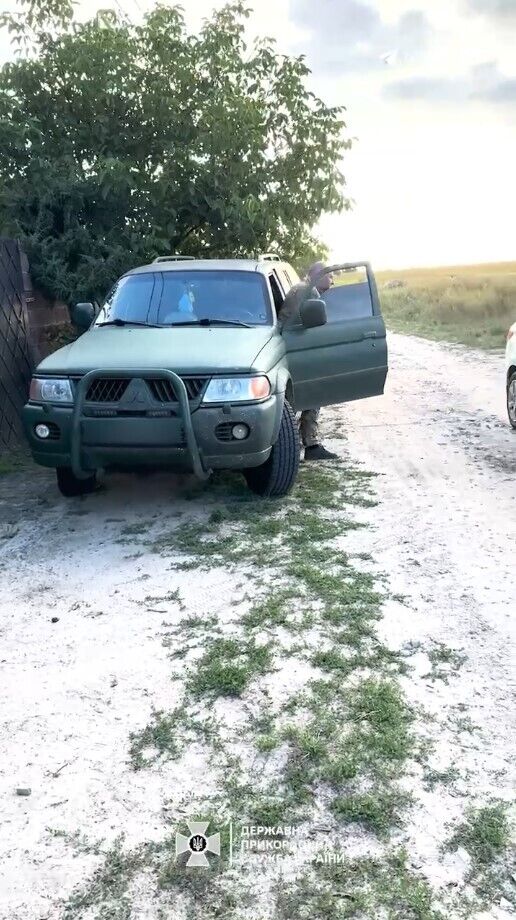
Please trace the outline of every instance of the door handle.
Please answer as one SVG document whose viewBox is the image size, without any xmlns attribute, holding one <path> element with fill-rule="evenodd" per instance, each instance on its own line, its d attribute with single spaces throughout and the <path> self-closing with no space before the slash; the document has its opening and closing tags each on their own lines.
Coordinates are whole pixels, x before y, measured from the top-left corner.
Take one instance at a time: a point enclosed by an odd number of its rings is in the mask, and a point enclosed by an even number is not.
<svg viewBox="0 0 516 920">
<path fill-rule="evenodd" d="M 377 335 L 376 331 L 372 331 L 368 332 L 363 333 L 363 339 L 373 339 L 377 337 Z"/>
</svg>

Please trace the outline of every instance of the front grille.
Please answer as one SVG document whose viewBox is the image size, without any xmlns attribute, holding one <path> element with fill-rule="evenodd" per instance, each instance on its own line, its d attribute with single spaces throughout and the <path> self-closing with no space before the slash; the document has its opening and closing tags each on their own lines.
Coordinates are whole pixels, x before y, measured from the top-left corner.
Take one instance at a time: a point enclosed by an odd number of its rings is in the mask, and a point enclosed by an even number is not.
<svg viewBox="0 0 516 920">
<path fill-rule="evenodd" d="M 86 402 L 98 402 L 114 403 L 119 402 L 128 387 L 130 379 L 121 379 L 99 378 L 92 381 L 88 389 L 86 396 Z"/>
<path fill-rule="evenodd" d="M 147 382 L 151 390 L 153 397 L 157 400 L 164 403 L 171 402 L 177 402 L 175 394 L 171 380 L 167 378 L 157 378 L 153 379 L 148 379 Z"/>
<path fill-rule="evenodd" d="M 205 385 L 207 378 L 203 377 L 186 377 L 182 378 L 188 394 L 189 399 L 194 400 L 200 395 Z"/>
<path fill-rule="evenodd" d="M 131 382 L 131 378 L 99 378 L 92 381 L 86 394 L 86 402 L 93 403 L 119 403 Z M 178 403 L 172 381 L 167 377 L 157 378 L 146 378 L 146 382 L 155 400 L 161 403 Z M 208 379 L 207 377 L 184 377 L 183 379 L 189 400 L 194 401 L 200 396 Z"/>
<path fill-rule="evenodd" d="M 155 399 L 165 403 L 178 401 L 176 397 L 172 381 L 168 378 L 148 378 L 147 382 Z M 203 377 L 186 377 L 182 379 L 186 387 L 188 398 L 193 401 L 199 397 L 205 385 L 207 378 Z"/>
</svg>

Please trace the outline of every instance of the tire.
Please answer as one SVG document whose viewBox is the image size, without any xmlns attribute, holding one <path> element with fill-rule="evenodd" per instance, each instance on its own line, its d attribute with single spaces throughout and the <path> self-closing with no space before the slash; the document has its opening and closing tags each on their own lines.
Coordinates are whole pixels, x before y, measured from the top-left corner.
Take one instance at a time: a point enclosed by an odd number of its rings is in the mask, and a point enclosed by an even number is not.
<svg viewBox="0 0 516 920">
<path fill-rule="evenodd" d="M 266 462 L 260 466 L 244 470 L 244 476 L 251 491 L 263 497 L 283 497 L 290 492 L 297 478 L 300 458 L 300 448 L 299 433 L 295 415 L 289 403 L 285 400 L 283 408 L 281 423 L 278 437 Z"/>
<path fill-rule="evenodd" d="M 508 380 L 507 389 L 507 407 L 509 422 L 516 431 L 516 371 L 513 371 Z"/>
<path fill-rule="evenodd" d="M 96 472 L 84 480 L 76 477 L 70 467 L 58 467 L 56 470 L 58 488 L 62 495 L 66 497 L 74 497 L 92 493 L 96 489 L 97 483 Z"/>
</svg>

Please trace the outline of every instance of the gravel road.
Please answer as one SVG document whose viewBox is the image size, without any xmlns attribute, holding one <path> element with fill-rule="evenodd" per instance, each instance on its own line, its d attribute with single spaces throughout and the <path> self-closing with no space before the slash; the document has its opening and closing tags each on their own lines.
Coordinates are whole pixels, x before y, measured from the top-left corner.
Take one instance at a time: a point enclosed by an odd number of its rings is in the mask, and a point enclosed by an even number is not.
<svg viewBox="0 0 516 920">
<path fill-rule="evenodd" d="M 60 832 L 111 840 L 123 832 L 128 846 L 162 835 L 162 809 L 173 788 L 177 802 L 193 783 L 184 761 L 161 771 L 133 773 L 127 763 L 128 734 L 146 726 L 152 708 L 173 708 L 178 694 L 163 636 L 164 628 L 185 614 L 227 616 L 227 601 L 237 590 L 238 574 L 212 569 L 199 578 L 168 565 L 140 537 L 162 529 L 164 523 L 197 520 L 201 500 L 186 500 L 189 478 L 113 476 L 96 495 L 67 501 L 58 495 L 51 472 L 32 468 L 30 474 L 14 474 L 0 478 L 0 801 L 0 919 L 5 920 L 57 920 L 61 915 L 60 903 L 97 864 L 95 853 L 71 851 Z M 362 513 L 371 526 L 351 535 L 353 549 L 372 555 L 376 567 L 388 575 L 391 591 L 404 596 L 406 602 L 386 601 L 381 637 L 394 648 L 412 648 L 412 671 L 401 680 L 408 699 L 425 714 L 420 726 L 435 742 L 434 767 L 458 764 L 463 778 L 452 787 L 429 790 L 416 772 L 409 781 L 417 799 L 408 832 L 414 864 L 434 886 L 459 885 L 466 869 L 464 854 L 443 856 L 440 849 L 445 821 L 461 814 L 470 796 L 510 800 L 515 788 L 516 595 L 515 588 L 516 506 L 516 436 L 505 419 L 503 357 L 391 334 L 389 383 L 384 397 L 325 410 L 322 423 L 328 445 L 378 476 L 374 482 L 380 504 Z M 428 649 L 451 649 L 457 664 L 449 680 L 428 679 Z M 511 917 L 503 903 L 492 907 L 486 918 Z M 31 789 L 31 796 L 16 795 L 18 788 Z M 134 917 L 158 917 L 143 910 Z M 181 611 L 170 595 L 181 596 Z"/>
</svg>

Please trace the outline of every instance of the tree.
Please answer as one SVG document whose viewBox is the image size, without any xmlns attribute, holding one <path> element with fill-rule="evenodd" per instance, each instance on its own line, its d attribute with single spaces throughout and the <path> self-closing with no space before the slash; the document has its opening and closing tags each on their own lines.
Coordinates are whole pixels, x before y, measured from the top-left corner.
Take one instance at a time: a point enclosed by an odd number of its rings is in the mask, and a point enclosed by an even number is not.
<svg viewBox="0 0 516 920">
<path fill-rule="evenodd" d="M 33 44 L 29 51 L 0 70 L 0 225 L 2 232 L 20 237 L 28 251 L 34 282 L 50 295 L 68 301 L 101 297 L 120 273 L 159 254 L 178 253 L 200 256 L 244 256 L 273 249 L 298 262 L 317 246 L 310 232 L 322 213 L 348 207 L 339 166 L 343 151 L 351 144 L 343 135 L 342 109 L 328 107 L 306 88 L 309 71 L 302 58 L 279 55 L 269 39 L 246 48 L 244 32 L 248 11 L 241 2 L 232 2 L 205 22 L 199 34 L 188 34 L 180 7 L 157 6 L 137 26 L 108 11 L 83 24 L 73 21 L 69 0 L 51 0 L 51 31 L 45 18 L 45 2 L 26 0 L 28 13 L 5 19 L 16 39 Z"/>
</svg>

